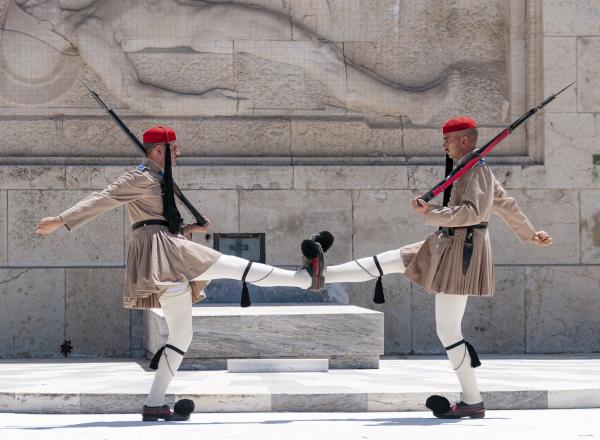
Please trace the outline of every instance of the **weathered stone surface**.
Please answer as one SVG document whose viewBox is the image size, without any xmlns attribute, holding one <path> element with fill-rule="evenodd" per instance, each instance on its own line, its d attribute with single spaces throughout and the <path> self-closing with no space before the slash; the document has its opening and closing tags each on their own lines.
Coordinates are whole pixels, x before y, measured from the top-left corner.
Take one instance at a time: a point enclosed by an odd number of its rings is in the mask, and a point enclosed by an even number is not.
<svg viewBox="0 0 600 440">
<path fill-rule="evenodd" d="M 574 37 L 546 37 L 544 40 L 544 96 L 549 96 L 565 87 L 569 84 L 577 79 L 577 65 L 578 61 L 577 46 L 577 39 Z M 545 112 L 577 112 L 577 93 L 578 85 L 574 85 L 560 95 L 560 98 L 544 109 Z M 593 93 L 593 88 L 590 88 L 589 92 Z"/>
<path fill-rule="evenodd" d="M 526 353 L 587 353 L 600 351 L 600 316 L 597 312 L 598 296 L 598 287 L 600 283 L 600 274 L 597 266 L 538 267 L 526 268 Z"/>
<path fill-rule="evenodd" d="M 0 357 L 17 358 L 44 357 L 61 357 L 60 346 L 64 341 L 65 304 L 64 293 L 65 275 L 63 269 L 0 269 Z"/>
<path fill-rule="evenodd" d="M 428 190 L 444 178 L 445 170 L 444 166 L 418 165 L 420 166 L 408 166 L 407 172 L 408 176 L 408 188 L 412 190 L 419 190 L 419 194 Z"/>
<path fill-rule="evenodd" d="M 191 120 L 181 120 L 173 121 L 173 126 L 177 131 L 178 143 L 183 150 L 183 154 L 189 156 L 288 156 L 290 149 L 290 120 L 279 118 L 247 118 L 243 119 L 223 118 L 213 118 L 201 119 L 195 118 Z"/>
<path fill-rule="evenodd" d="M 82 165 L 78 166 L 66 166 L 66 190 L 102 190 L 115 180 L 124 172 L 134 167 L 132 166 L 89 166 Z"/>
<path fill-rule="evenodd" d="M 598 145 L 598 133 L 600 133 L 600 118 L 591 113 L 549 113 L 544 116 L 544 129 L 545 137 L 544 154 L 545 158 L 543 167 L 531 167 L 523 169 L 524 184 L 528 188 L 597 188 L 600 183 L 600 177 L 594 171 L 592 155 L 600 153 Z"/>
<path fill-rule="evenodd" d="M 123 246 L 123 212 L 122 208 L 112 210 L 102 215 L 101 221 L 93 221 L 72 232 L 62 229 L 48 236 L 39 236 L 33 231 L 40 219 L 47 216 L 55 216 L 84 198 L 90 192 L 78 191 L 10 191 L 8 195 L 8 261 L 9 265 L 26 266 L 81 266 L 122 265 L 124 261 Z"/>
<path fill-rule="evenodd" d="M 240 232 L 266 232 L 266 264 L 287 265 L 301 265 L 300 241 L 321 230 L 328 230 L 334 234 L 337 241 L 327 254 L 328 265 L 344 262 L 352 258 L 352 211 L 351 193 L 347 191 L 284 191 L 240 191 Z"/>
<path fill-rule="evenodd" d="M 122 307 L 122 291 L 124 279 L 123 269 L 117 268 L 105 268 L 101 269 L 66 269 L 66 308 L 65 315 L 66 321 L 65 329 L 66 339 L 71 340 L 74 356 L 129 356 L 131 351 L 130 324 L 130 310 Z"/>
<path fill-rule="evenodd" d="M 4 118 L 0 119 L 0 130 L 3 134 L 4 140 L 0 146 L 0 155 L 5 156 L 61 156 L 65 154 L 65 140 L 62 135 L 62 120 L 60 117 L 52 118 L 32 118 L 28 119 L 20 119 Z"/>
<path fill-rule="evenodd" d="M 8 221 L 7 220 L 8 215 L 7 192 L 5 191 L 0 191 L 0 257 L 0 266 L 7 266 L 8 245 L 7 228 Z"/>
<path fill-rule="evenodd" d="M 371 126 L 366 123 L 358 121 L 341 121 L 331 122 L 304 120 L 292 120 L 292 154 L 298 156 L 402 156 L 402 130 L 398 122 L 397 127 L 390 124 L 386 126 Z"/>
<path fill-rule="evenodd" d="M 521 267 L 496 267 L 496 293 L 492 298 L 477 297 L 469 298 L 462 325 L 464 337 L 473 344 L 477 351 L 483 353 L 523 353 L 525 349 L 524 343 L 525 337 L 525 282 L 524 277 L 525 269 Z M 412 291 L 412 345 L 413 353 L 422 354 L 445 353 L 436 333 L 435 312 L 435 297 L 429 294 L 418 285 L 412 284 Z"/>
<path fill-rule="evenodd" d="M 357 393 L 350 395 L 344 395 L 335 393 L 317 394 L 308 395 L 306 394 L 289 394 L 273 394 L 271 398 L 271 411 L 302 412 L 325 412 L 329 411 L 342 412 L 352 412 L 357 411 L 364 412 L 368 411 L 368 393 Z"/>
<path fill-rule="evenodd" d="M 595 35 L 600 34 L 600 4 L 593 0 L 546 0 L 543 2 L 544 32 L 546 36 L 559 36 Z"/>
<path fill-rule="evenodd" d="M 309 166 L 294 166 L 294 185 L 295 189 L 307 190 L 357 189 L 405 189 L 407 186 L 407 174 L 406 167 L 400 166 L 323 166 L 319 167 Z"/>
<path fill-rule="evenodd" d="M 325 110 L 327 106 L 344 107 L 346 77 L 344 64 L 339 55 L 327 45 L 316 41 L 235 41 L 235 60 L 234 69 L 236 81 L 235 86 L 243 100 L 239 102 L 239 113 L 250 113 L 263 110 L 277 109 L 280 114 L 285 114 L 287 110 Z"/>
<path fill-rule="evenodd" d="M 600 37 L 582 37 L 577 40 L 577 47 L 578 63 L 577 67 L 578 77 L 577 89 L 579 105 L 578 106 L 578 111 L 585 112 L 600 112 L 600 80 L 597 74 L 600 64 Z M 566 82 L 565 86 L 570 83 Z"/>
<path fill-rule="evenodd" d="M 577 193 L 567 190 L 531 190 L 527 191 L 511 190 L 508 194 L 518 201 L 519 207 L 531 221 L 535 229 L 547 231 L 553 238 L 554 242 L 552 246 L 546 247 L 541 247 L 528 243 L 523 243 L 513 234 L 505 223 L 495 215 L 490 223 L 490 232 L 495 261 L 498 264 L 538 264 L 579 263 L 579 202 Z"/>
<path fill-rule="evenodd" d="M 181 189 L 187 189 L 214 190 L 237 189 L 261 190 L 266 189 L 292 189 L 294 182 L 294 168 L 290 167 L 268 166 L 178 166 L 180 177 L 178 183 Z"/>
<path fill-rule="evenodd" d="M 398 249 L 404 245 L 423 240 L 435 229 L 424 224 L 423 219 L 415 216 L 410 205 L 411 201 L 417 194 L 411 191 L 358 191 L 354 193 L 353 214 L 354 229 L 353 234 L 353 242 L 354 258 L 364 257 L 394 249 Z"/>
<path fill-rule="evenodd" d="M 385 343 L 385 355 L 409 354 L 412 350 L 411 332 L 412 328 L 411 305 L 411 289 L 410 282 L 400 274 L 393 274 L 383 277 L 383 283 L 385 303 L 381 305 L 374 304 L 373 300 L 375 281 L 360 283 L 347 283 L 349 295 L 349 303 L 364 308 L 380 311 L 384 313 Z"/>
<path fill-rule="evenodd" d="M 581 211 L 581 222 L 580 226 L 581 236 L 581 263 L 596 264 L 600 263 L 600 191 L 588 190 L 590 191 L 581 191 L 580 195 Z"/>
<path fill-rule="evenodd" d="M 0 166 L 0 189 L 17 189 L 21 190 L 28 189 L 65 189 L 65 168 L 61 166 L 21 166 L 10 165 L 6 166 Z"/>
<path fill-rule="evenodd" d="M 290 0 L 290 11 L 295 23 L 324 39 L 343 42 L 358 41 L 377 41 L 384 37 L 390 26 L 398 26 L 397 22 L 399 11 L 394 7 L 396 2 L 391 0 L 377 0 L 366 2 L 359 0 L 336 0 L 324 2 L 319 0 Z M 310 37 L 295 25 L 293 39 L 305 39 Z"/>
</svg>

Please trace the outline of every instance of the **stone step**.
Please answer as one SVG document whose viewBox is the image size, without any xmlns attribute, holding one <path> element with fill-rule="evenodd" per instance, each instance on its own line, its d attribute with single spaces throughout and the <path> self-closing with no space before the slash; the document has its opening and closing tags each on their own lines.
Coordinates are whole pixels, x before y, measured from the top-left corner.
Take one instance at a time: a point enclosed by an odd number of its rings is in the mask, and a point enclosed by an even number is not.
<svg viewBox="0 0 600 440">
<path fill-rule="evenodd" d="M 379 358 L 384 352 L 384 322 L 383 313 L 355 306 L 335 304 L 265 305 L 256 305 L 246 308 L 227 305 L 207 305 L 193 308 L 193 319 L 194 339 L 184 358 L 183 369 L 227 369 L 227 359 L 271 358 L 276 359 L 302 359 L 323 358 L 329 360 L 329 368 L 379 368 Z M 163 313 L 160 308 L 144 311 L 144 346 L 149 358 L 166 342 L 168 331 Z"/>
<path fill-rule="evenodd" d="M 296 372 L 327 372 L 329 368 L 329 363 L 327 359 L 229 359 L 227 362 L 227 371 L 230 373 L 251 373 Z"/>
</svg>

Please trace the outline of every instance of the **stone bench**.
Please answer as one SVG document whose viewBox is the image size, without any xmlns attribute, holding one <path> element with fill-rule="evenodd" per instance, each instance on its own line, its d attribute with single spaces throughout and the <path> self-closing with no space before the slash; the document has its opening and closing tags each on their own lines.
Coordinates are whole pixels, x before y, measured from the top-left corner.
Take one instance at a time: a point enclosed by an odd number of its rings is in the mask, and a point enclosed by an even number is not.
<svg viewBox="0 0 600 440">
<path fill-rule="evenodd" d="M 379 368 L 379 356 L 384 352 L 384 318 L 383 313 L 351 305 L 329 304 L 275 305 L 271 304 L 253 305 L 248 308 L 225 304 L 197 306 L 193 308 L 193 320 L 194 338 L 182 365 L 182 369 L 227 369 L 227 359 L 286 359 L 308 359 L 323 358 L 329 360 L 329 368 Z M 165 319 L 160 308 L 144 311 L 144 346 L 149 359 L 165 343 L 168 333 Z"/>
</svg>

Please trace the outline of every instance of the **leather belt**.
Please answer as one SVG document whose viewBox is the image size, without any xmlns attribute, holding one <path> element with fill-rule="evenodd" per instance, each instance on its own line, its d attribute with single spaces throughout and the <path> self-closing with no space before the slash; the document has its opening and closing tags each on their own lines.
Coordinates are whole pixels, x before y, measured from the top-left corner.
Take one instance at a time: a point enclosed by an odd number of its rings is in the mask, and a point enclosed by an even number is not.
<svg viewBox="0 0 600 440">
<path fill-rule="evenodd" d="M 158 225 L 167 226 L 168 228 L 169 223 L 165 220 L 161 220 L 155 219 L 157 220 L 148 220 L 137 222 L 132 225 L 132 230 L 135 230 L 141 227 L 151 225 Z"/>
<path fill-rule="evenodd" d="M 467 233 L 465 239 L 463 247 L 463 263 L 462 267 L 463 275 L 465 275 L 468 270 L 472 256 L 473 252 L 473 229 L 485 229 L 489 226 L 487 222 L 483 222 L 478 224 L 468 226 L 460 227 L 443 227 L 439 229 L 448 236 L 453 236 L 456 229 L 466 229 Z"/>
</svg>

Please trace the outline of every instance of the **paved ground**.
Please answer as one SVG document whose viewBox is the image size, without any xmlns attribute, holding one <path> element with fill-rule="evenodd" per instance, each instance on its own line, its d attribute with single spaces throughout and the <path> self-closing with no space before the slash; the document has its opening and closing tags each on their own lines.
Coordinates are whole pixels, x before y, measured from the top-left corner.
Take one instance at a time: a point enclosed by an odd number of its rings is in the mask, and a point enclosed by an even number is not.
<svg viewBox="0 0 600 440">
<path fill-rule="evenodd" d="M 330 370 L 324 373 L 229 373 L 225 371 L 183 371 L 176 377 L 169 390 L 173 395 L 168 396 L 170 403 L 181 397 L 193 397 L 198 412 L 367 412 L 424 410 L 425 399 L 431 394 L 443 394 L 452 399 L 458 398 L 458 382 L 445 357 L 416 357 L 407 359 L 382 359 L 380 369 L 364 370 Z M 154 373 L 146 368 L 148 361 L 120 360 L 68 360 L 45 360 L 1 361 L 0 366 L 0 412 L 77 413 L 137 413 L 142 405 Z M 600 408 L 600 357 L 562 357 L 556 356 L 492 358 L 483 356 L 483 365 L 476 371 L 488 409 L 535 409 Z"/>
<path fill-rule="evenodd" d="M 455 439 L 460 440 L 530 439 L 555 440 L 588 440 L 600 439 L 600 409 L 580 410 L 547 410 L 489 411 L 485 419 L 461 420 L 438 420 L 423 412 L 388 413 L 262 413 L 194 414 L 190 421 L 178 423 L 142 423 L 138 415 L 127 414 L 95 415 L 0 414 L 0 438 L 4 440 L 70 439 L 85 440 L 107 439 L 111 440 L 198 439 L 222 440 L 235 439 L 251 440 L 255 439 L 316 440 L 362 440 L 366 439 L 415 440 Z"/>
</svg>

